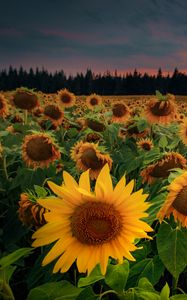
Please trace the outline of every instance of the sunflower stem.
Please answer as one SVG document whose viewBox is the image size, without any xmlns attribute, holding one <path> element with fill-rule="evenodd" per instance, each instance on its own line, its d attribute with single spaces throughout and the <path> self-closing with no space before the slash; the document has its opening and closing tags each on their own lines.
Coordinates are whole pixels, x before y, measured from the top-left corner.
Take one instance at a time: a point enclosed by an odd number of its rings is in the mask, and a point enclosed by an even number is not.
<svg viewBox="0 0 187 300">
<path fill-rule="evenodd" d="M 176 291 L 178 288 L 177 289 L 178 281 L 179 277 L 175 277 L 177 278 L 173 277 L 172 284 L 172 292 L 173 296 L 176 292 Z"/>
<path fill-rule="evenodd" d="M 27 108 L 24 112 L 24 125 L 26 125 L 28 121 L 28 112 Z"/>
<path fill-rule="evenodd" d="M 6 156 L 4 156 L 3 159 L 3 166 L 5 177 L 7 180 L 8 182 L 9 179 L 7 169 Z"/>
<path fill-rule="evenodd" d="M 99 295 L 99 300 L 101 300 L 103 296 L 104 296 L 111 293 L 118 295 L 118 293 L 116 291 L 112 290 L 107 290 L 109 291 L 106 291 Z"/>
<path fill-rule="evenodd" d="M 4 299 L 15 300 L 15 298 L 9 285 L 9 284 L 4 281 L 3 280 L 2 287 L 2 291 L 1 293 L 7 298 L 2 298 Z"/>
</svg>

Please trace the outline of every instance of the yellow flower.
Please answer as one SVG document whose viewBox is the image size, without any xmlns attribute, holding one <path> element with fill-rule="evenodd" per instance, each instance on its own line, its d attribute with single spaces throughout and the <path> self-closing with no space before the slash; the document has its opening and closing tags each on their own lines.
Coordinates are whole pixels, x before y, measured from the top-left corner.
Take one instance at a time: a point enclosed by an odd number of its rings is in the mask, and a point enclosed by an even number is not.
<svg viewBox="0 0 187 300">
<path fill-rule="evenodd" d="M 86 104 L 88 108 L 93 109 L 98 106 L 102 104 L 102 97 L 94 93 L 94 94 L 89 95 L 86 99 Z"/>
<path fill-rule="evenodd" d="M 59 103 L 62 107 L 66 108 L 71 107 L 75 105 L 76 99 L 75 95 L 67 90 L 68 89 L 65 89 L 58 91 L 58 95 Z"/>
<path fill-rule="evenodd" d="M 130 113 L 130 112 L 127 105 L 124 103 L 120 101 L 116 101 L 112 107 L 112 114 L 113 112 L 112 118 L 112 122 L 117 123 L 121 123 L 125 122 L 129 119 Z"/>
<path fill-rule="evenodd" d="M 169 189 L 169 193 L 165 201 L 165 202 L 158 213 L 157 216 L 160 220 L 161 222 L 164 218 L 165 217 L 169 217 L 172 213 L 176 222 L 177 220 L 181 223 L 183 227 L 187 227 L 187 171 L 175 178 L 169 186 L 168 189 Z"/>
<path fill-rule="evenodd" d="M 113 189 L 112 180 L 110 174 L 109 166 L 106 164 L 102 169 L 97 179 L 94 193 L 90 189 L 89 170 L 80 175 L 79 185 L 68 172 L 63 172 L 64 182 L 60 187 L 52 182 L 48 182 L 50 188 L 57 196 L 57 197 L 38 200 L 38 203 L 51 211 L 44 215 L 47 223 L 33 234 L 33 239 L 37 239 L 32 243 L 34 247 L 47 245 L 56 242 L 44 259 L 42 264 L 44 266 L 58 258 L 53 270 L 54 274 L 59 271 L 65 272 L 70 268 L 74 261 L 76 261 L 79 272 L 91 272 L 97 264 L 100 264 L 102 274 L 105 274 L 109 257 L 116 259 L 119 263 L 123 263 L 123 257 L 133 261 L 134 259 L 130 252 L 138 249 L 133 243 L 136 238 L 150 238 L 146 232 L 152 231 L 151 227 L 140 219 L 146 217 L 149 204 L 145 201 L 148 195 L 144 194 L 142 189 L 132 193 L 134 185 L 134 179 L 125 186 L 125 177 L 122 178 Z"/>
</svg>

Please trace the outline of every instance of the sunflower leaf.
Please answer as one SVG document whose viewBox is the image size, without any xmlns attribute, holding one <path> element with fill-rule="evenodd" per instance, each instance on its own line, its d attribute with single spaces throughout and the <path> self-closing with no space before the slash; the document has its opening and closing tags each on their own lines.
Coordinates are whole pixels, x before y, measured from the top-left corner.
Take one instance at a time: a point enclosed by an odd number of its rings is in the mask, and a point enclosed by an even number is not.
<svg viewBox="0 0 187 300">
<path fill-rule="evenodd" d="M 187 229 L 183 228 L 179 229 L 179 227 L 177 227 L 173 229 L 170 224 L 164 223 L 162 223 L 158 232 L 157 239 L 156 238 L 158 253 L 160 258 L 165 266 L 175 279 L 176 278 L 177 278 L 187 265 Z"/>
<path fill-rule="evenodd" d="M 107 272 L 105 276 L 105 280 L 106 284 L 110 286 L 113 289 L 118 292 L 122 292 L 124 289 L 125 288 L 129 273 L 129 263 L 126 259 L 123 263 L 123 264 L 112 265 L 108 265 Z"/>
<path fill-rule="evenodd" d="M 78 283 L 78 287 L 84 287 L 92 284 L 100 280 L 104 279 L 104 277 L 101 273 L 99 264 L 98 266 L 97 264 L 96 266 L 90 274 L 89 276 L 82 278 L 79 279 Z"/>
</svg>

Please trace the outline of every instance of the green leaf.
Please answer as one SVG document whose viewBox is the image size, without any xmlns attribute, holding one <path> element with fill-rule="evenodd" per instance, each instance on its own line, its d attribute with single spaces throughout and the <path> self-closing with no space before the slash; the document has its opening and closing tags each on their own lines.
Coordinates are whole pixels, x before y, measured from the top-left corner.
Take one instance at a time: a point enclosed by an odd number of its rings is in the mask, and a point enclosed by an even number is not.
<svg viewBox="0 0 187 300">
<path fill-rule="evenodd" d="M 152 292 L 148 292 L 143 290 L 141 291 L 136 291 L 135 294 L 136 300 L 160 300 L 160 296 L 157 294 Z"/>
<path fill-rule="evenodd" d="M 156 216 L 160 208 L 164 202 L 167 196 L 168 192 L 165 191 L 165 192 L 160 193 L 155 197 L 150 200 L 152 201 L 148 201 L 152 204 L 151 205 L 148 209 L 147 211 L 148 213 L 148 217 L 144 218 L 145 221 L 151 225 L 156 218 Z"/>
<path fill-rule="evenodd" d="M 29 255 L 33 250 L 33 248 L 21 248 L 8 255 L 0 259 L 0 268 L 3 269 L 15 262 L 22 257 L 25 256 Z"/>
<path fill-rule="evenodd" d="M 160 258 L 168 270 L 173 276 L 175 278 L 177 278 L 187 265 L 187 229 L 183 228 L 179 229 L 177 226 L 174 230 L 170 224 L 164 223 L 162 223 L 160 227 L 157 236 L 157 240 L 156 238 L 158 253 Z"/>
<path fill-rule="evenodd" d="M 159 280 L 164 270 L 164 266 L 162 262 L 159 258 L 158 255 L 157 255 L 152 258 L 147 258 L 137 263 L 136 263 L 131 267 L 127 287 L 136 286 L 140 278 L 147 277 L 151 283 L 151 284 L 155 285 Z"/>
<path fill-rule="evenodd" d="M 175 295 L 171 297 L 170 296 L 170 300 L 187 300 L 187 295 L 186 294 L 183 294 L 179 295 Z"/>
<path fill-rule="evenodd" d="M 94 294 L 94 293 L 91 287 L 88 287 L 86 288 L 80 293 L 76 299 L 77 300 L 84 300 L 82 299 L 89 300 L 99 300 L 100 298 L 98 295 Z"/>
<path fill-rule="evenodd" d="M 170 289 L 167 283 L 166 283 L 164 287 L 162 289 L 160 295 L 161 300 L 169 300 Z"/>
<path fill-rule="evenodd" d="M 43 198 L 45 198 L 46 197 L 48 193 L 45 188 L 42 187 L 37 185 L 34 185 L 34 188 L 36 192 L 38 197 Z"/>
<path fill-rule="evenodd" d="M 124 289 L 126 285 L 127 280 L 129 273 L 129 263 L 126 259 L 123 263 L 123 264 L 112 265 L 108 265 L 107 272 L 105 276 L 105 280 L 106 284 L 112 288 L 114 290 L 118 292 L 122 292 Z"/>
<path fill-rule="evenodd" d="M 93 270 L 89 276 L 82 278 L 79 279 L 78 283 L 78 287 L 82 287 L 90 285 L 100 280 L 104 279 L 104 275 L 101 274 L 100 267 L 98 264 Z"/>
<path fill-rule="evenodd" d="M 168 141 L 166 136 L 164 134 L 160 139 L 158 145 L 159 147 L 165 149 L 168 144 Z"/>
<path fill-rule="evenodd" d="M 12 275 L 17 267 L 16 266 L 12 266 L 10 265 L 5 268 L 3 269 L 0 269 L 0 280 L 3 280 L 1 281 L 5 280 L 8 284 L 9 282 L 9 281 Z"/>
<path fill-rule="evenodd" d="M 154 292 L 155 292 L 155 290 L 153 286 L 149 280 L 145 277 L 144 277 L 140 279 L 138 283 L 138 287 L 147 291 Z"/>
<path fill-rule="evenodd" d="M 30 291 L 28 296 L 27 299 L 28 300 L 67 300 L 65 299 L 73 300 L 77 299 L 77 297 L 82 291 L 82 289 L 80 289 L 74 286 L 67 281 L 63 281 L 59 282 L 53 282 L 44 284 L 35 288 Z"/>
</svg>

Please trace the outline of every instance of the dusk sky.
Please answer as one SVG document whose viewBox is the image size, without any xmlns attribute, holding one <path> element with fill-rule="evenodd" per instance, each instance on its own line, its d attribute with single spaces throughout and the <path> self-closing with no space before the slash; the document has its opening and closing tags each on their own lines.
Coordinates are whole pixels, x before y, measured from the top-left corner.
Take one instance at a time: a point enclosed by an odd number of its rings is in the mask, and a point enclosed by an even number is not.
<svg viewBox="0 0 187 300">
<path fill-rule="evenodd" d="M 0 69 L 7 68 L 11 65 L 18 68 L 21 64 L 24 68 L 37 67 L 44 68 L 52 72 L 63 69 L 66 74 L 75 74 L 80 71 L 85 72 L 87 68 L 91 68 L 95 73 L 103 72 L 107 70 L 114 72 L 116 68 L 119 73 L 132 71 L 136 68 L 142 72 L 154 73 L 160 66 L 164 72 L 172 72 L 176 66 L 181 71 L 187 71 L 187 1 L 183 0 L 98 0 L 91 1 L 85 0 L 16 0 L 0 0 Z"/>
</svg>

